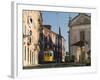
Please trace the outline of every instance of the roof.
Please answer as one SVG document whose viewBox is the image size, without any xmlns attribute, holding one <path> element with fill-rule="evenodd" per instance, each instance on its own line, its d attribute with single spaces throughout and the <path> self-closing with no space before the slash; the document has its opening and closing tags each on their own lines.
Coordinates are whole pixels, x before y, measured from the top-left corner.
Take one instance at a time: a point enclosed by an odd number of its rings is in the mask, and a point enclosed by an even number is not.
<svg viewBox="0 0 100 80">
<path fill-rule="evenodd" d="M 51 30 L 51 27 L 53 26 L 49 25 L 42 25 L 42 27 L 44 27 L 50 30 Z"/>
<path fill-rule="evenodd" d="M 42 28 L 56 35 L 57 37 L 59 34 L 53 31 L 46 26 L 50 26 L 51 28 L 51 25 L 46 25 L 44 26 L 45 25 L 41 26 L 44 27 Z M 65 38 L 61 35 L 61 36 L 63 39 Z"/>
<path fill-rule="evenodd" d="M 92 24 L 91 23 L 91 16 L 86 15 L 88 14 L 82 13 L 80 13 L 76 16 L 71 20 L 70 19 L 69 26 L 72 27 L 78 25 Z"/>
</svg>

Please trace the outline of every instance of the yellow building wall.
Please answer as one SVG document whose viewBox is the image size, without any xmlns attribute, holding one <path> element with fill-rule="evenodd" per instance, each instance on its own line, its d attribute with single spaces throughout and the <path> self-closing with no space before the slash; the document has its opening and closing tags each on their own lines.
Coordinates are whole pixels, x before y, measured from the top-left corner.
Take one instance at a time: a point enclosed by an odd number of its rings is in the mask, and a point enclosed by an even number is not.
<svg viewBox="0 0 100 80">
<path fill-rule="evenodd" d="M 38 43 L 40 30 L 41 24 L 40 25 L 41 16 L 39 11 L 23 10 L 23 14 L 22 12 L 23 18 L 22 16 L 23 22 L 23 35 L 25 35 L 27 36 L 23 38 L 23 66 L 29 66 L 38 65 L 38 56 L 40 48 L 39 50 L 39 44 Z M 30 32 L 31 30 L 32 34 L 30 36 Z M 27 44 L 30 43 L 29 45 Z M 26 46 L 26 50 L 25 48 Z"/>
</svg>

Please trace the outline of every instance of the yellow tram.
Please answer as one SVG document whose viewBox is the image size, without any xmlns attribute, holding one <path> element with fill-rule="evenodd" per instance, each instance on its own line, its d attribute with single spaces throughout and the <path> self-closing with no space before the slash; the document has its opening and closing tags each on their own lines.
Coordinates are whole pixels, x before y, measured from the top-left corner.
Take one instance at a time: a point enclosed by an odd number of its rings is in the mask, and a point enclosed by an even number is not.
<svg viewBox="0 0 100 80">
<path fill-rule="evenodd" d="M 53 62 L 54 60 L 54 56 L 53 51 L 45 51 L 44 54 L 44 62 Z"/>
</svg>

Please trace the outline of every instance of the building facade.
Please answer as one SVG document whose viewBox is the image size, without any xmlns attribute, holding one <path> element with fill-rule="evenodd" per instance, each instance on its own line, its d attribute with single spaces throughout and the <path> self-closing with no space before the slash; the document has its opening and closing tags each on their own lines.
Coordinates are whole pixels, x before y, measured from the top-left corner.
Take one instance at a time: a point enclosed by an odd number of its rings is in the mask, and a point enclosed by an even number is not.
<svg viewBox="0 0 100 80">
<path fill-rule="evenodd" d="M 42 30 L 40 42 L 41 44 L 41 50 L 43 55 L 44 51 L 51 50 L 54 52 L 54 62 L 63 62 L 64 60 L 64 54 L 65 50 L 64 47 L 65 49 L 64 44 L 64 40 L 65 42 L 63 35 L 62 37 L 60 33 L 61 33 L 60 31 L 58 35 L 56 32 L 55 32 L 51 30 L 51 26 L 49 25 L 43 25 L 42 27 L 43 29 Z M 40 61 L 44 61 L 43 60 L 41 57 L 42 60 Z M 43 56 L 42 54 L 41 56 Z"/>
<path fill-rule="evenodd" d="M 81 63 L 85 63 L 88 59 L 90 59 L 91 44 L 91 16 L 88 15 L 83 13 L 78 14 L 76 17 L 75 17 L 69 21 L 69 38 L 70 42 L 69 40 L 69 45 L 70 49 L 69 47 L 70 50 L 69 50 L 71 54 L 75 56 L 75 62 Z"/>
<path fill-rule="evenodd" d="M 23 66 L 27 66 L 38 65 L 38 55 L 40 50 L 39 45 L 40 30 L 42 23 L 42 17 L 40 12 L 38 11 L 24 10 L 23 9 L 22 17 L 23 23 L 22 21 L 23 25 L 22 24 L 23 28 L 23 39 L 22 37 L 23 41 Z"/>
</svg>

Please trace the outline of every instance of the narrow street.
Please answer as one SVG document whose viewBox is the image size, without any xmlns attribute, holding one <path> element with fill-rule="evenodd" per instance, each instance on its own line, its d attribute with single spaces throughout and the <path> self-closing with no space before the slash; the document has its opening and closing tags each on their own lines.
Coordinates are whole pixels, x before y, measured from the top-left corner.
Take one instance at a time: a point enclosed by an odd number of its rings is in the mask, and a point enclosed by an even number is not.
<svg viewBox="0 0 100 80">
<path fill-rule="evenodd" d="M 66 67 L 70 67 L 87 66 L 91 66 L 91 39 L 90 41 L 91 37 L 91 14 L 85 13 L 78 13 L 60 12 L 56 12 L 50 11 L 52 12 L 46 11 L 37 11 L 31 10 L 33 11 L 23 10 L 23 25 L 26 25 L 24 26 L 23 27 L 23 64 L 23 69 L 30 69 L 47 68 L 51 68 Z M 73 15 L 74 16 L 69 16 L 69 14 Z M 65 25 L 66 21 L 68 23 Z"/>
</svg>

